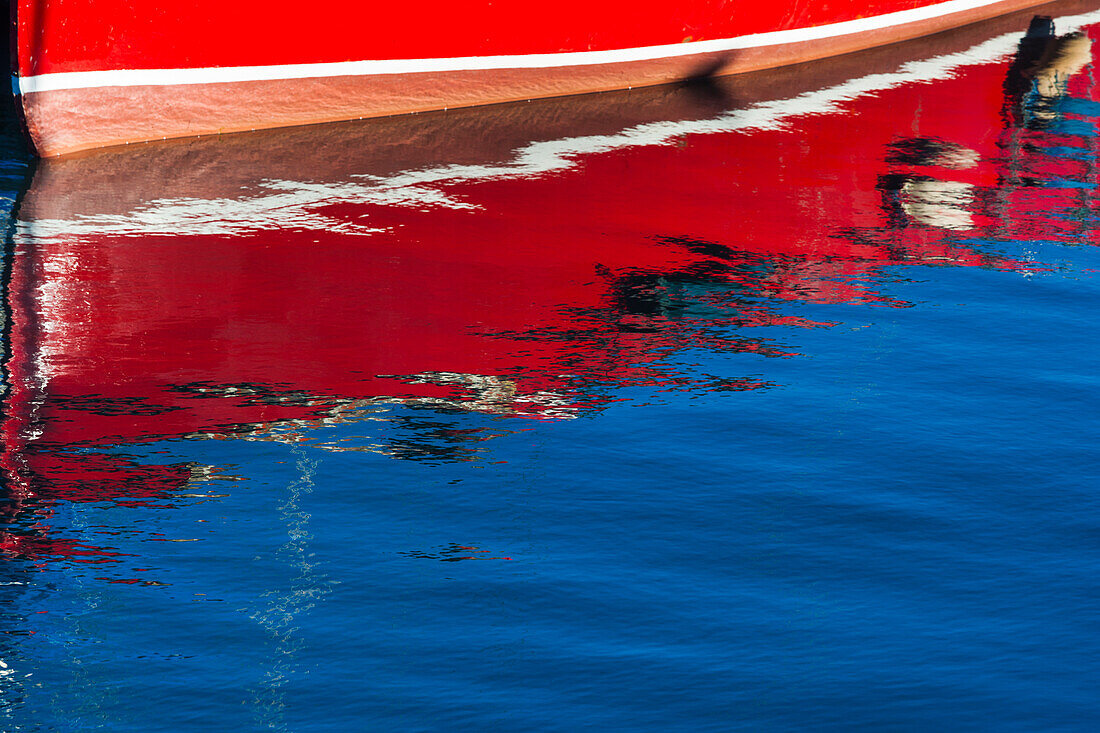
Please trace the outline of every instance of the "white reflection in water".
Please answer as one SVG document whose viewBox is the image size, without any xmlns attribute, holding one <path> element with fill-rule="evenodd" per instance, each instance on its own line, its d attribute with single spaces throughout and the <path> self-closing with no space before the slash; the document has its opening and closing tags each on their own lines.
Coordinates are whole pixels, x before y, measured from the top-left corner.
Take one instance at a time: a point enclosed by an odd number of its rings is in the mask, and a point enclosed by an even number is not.
<svg viewBox="0 0 1100 733">
<path fill-rule="evenodd" d="M 634 126 L 614 135 L 596 135 L 533 143 L 517 150 L 513 160 L 493 165 L 448 165 L 386 176 L 354 175 L 355 181 L 322 183 L 276 180 L 261 181 L 258 194 L 214 199 L 185 198 L 153 200 L 124 215 L 101 215 L 17 222 L 17 235 L 28 238 L 158 235 L 234 235 L 249 231 L 307 228 L 349 234 L 369 235 L 383 230 L 337 219 L 314 211 L 317 207 L 339 204 L 357 204 L 468 209 L 477 206 L 438 189 L 440 185 L 497 179 L 529 178 L 571 169 L 581 157 L 630 148 L 675 144 L 682 136 L 782 128 L 801 116 L 837 113 L 845 101 L 907 84 L 927 82 L 950 77 L 963 68 L 1011 56 L 1017 49 L 1019 33 L 1008 33 L 963 51 L 905 64 L 893 72 L 870 75 L 786 99 L 764 102 L 701 120 L 662 121 Z M 1059 80 L 1089 52 L 1071 43 L 1063 55 L 1065 60 L 1052 71 Z M 1100 19 L 1100 11 L 1058 19 L 1060 28 L 1069 34 Z"/>
<path fill-rule="evenodd" d="M 314 477 L 317 461 L 308 458 L 298 446 L 294 446 L 298 476 L 288 487 L 286 499 L 279 507 L 280 518 L 287 531 L 287 541 L 273 553 L 287 569 L 296 573 L 294 577 L 261 595 L 263 605 L 249 616 L 267 631 L 270 639 L 269 665 L 261 680 L 251 690 L 253 711 L 259 725 L 267 730 L 288 731 L 284 717 L 286 692 L 285 687 L 293 681 L 299 670 L 298 654 L 305 644 L 299 633 L 304 616 L 328 595 L 337 581 L 328 579 L 311 559 L 310 543 L 313 539 L 310 524 L 311 515 L 303 509 L 302 503 L 314 489 Z"/>
<path fill-rule="evenodd" d="M 952 230 L 966 230 L 974 227 L 973 218 L 969 210 L 973 202 L 975 187 L 971 184 L 956 181 L 918 180 L 907 181 L 901 188 L 901 207 L 918 224 Z"/>
</svg>

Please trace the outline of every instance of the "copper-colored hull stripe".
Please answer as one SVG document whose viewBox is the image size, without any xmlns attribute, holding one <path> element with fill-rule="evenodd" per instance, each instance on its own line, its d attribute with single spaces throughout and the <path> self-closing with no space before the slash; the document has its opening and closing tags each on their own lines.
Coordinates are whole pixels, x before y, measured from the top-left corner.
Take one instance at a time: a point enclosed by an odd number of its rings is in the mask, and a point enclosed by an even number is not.
<svg viewBox="0 0 1100 733">
<path fill-rule="evenodd" d="M 193 84 L 64 89 L 21 94 L 27 128 L 39 155 L 54 156 L 92 148 L 159 139 L 224 133 L 390 115 L 613 90 L 673 82 L 706 73 L 733 74 L 805 62 L 915 38 L 1041 4 L 1044 0 L 1004 0 L 984 7 L 876 31 L 783 45 L 642 61 L 554 68 L 477 70 L 428 73 Z"/>
</svg>

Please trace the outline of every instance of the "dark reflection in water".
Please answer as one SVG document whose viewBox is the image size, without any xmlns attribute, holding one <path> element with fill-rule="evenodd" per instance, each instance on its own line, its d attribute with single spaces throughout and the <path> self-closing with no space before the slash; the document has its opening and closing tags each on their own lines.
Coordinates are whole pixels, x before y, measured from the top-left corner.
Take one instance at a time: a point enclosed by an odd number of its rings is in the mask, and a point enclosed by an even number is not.
<svg viewBox="0 0 1100 733">
<path fill-rule="evenodd" d="M 2 430 L 4 584 L 0 592 L 9 635 L 36 634 L 31 608 L 61 615 L 108 585 L 168 593 L 184 569 L 236 554 L 282 568 L 281 581 L 236 604 L 259 627 L 271 664 L 245 660 L 257 672 L 244 695 L 259 727 L 299 731 L 305 706 L 333 701 L 301 681 L 312 663 L 379 680 L 373 656 L 354 667 L 328 639 L 307 644 L 303 620 L 330 599 L 338 578 L 313 557 L 317 544 L 343 543 L 340 557 L 374 557 L 361 508 L 331 509 L 319 523 L 305 507 L 323 494 L 389 497 L 432 477 L 448 476 L 438 502 L 470 501 L 469 514 L 503 510 L 460 497 L 475 468 L 523 464 L 512 499 L 532 514 L 558 511 L 531 498 L 555 464 L 514 447 L 577 423 L 574 453 L 599 452 L 599 422 L 626 404 L 669 417 L 667 426 L 639 417 L 649 449 L 621 462 L 623 476 L 641 475 L 661 450 L 693 459 L 663 464 L 673 505 L 715 470 L 714 446 L 684 446 L 676 435 L 683 401 L 710 404 L 724 394 L 761 392 L 797 425 L 806 407 L 782 362 L 804 362 L 807 333 L 850 330 L 844 322 L 911 305 L 913 268 L 974 268 L 1019 279 L 1060 270 L 1034 253 L 1044 244 L 1094 244 L 1095 100 L 1092 15 L 1052 20 L 1014 16 L 987 25 L 805 68 L 618 94 L 109 150 L 31 166 L 7 123 L 2 173 L 12 214 L 5 263 L 5 397 Z M 409 535 L 403 549 L 387 546 L 376 561 L 514 559 L 517 551 L 479 539 L 478 519 L 454 542 Z M 410 714 L 392 679 L 362 694 L 361 706 L 410 728 L 502 725 L 494 712 Z M 210 506 L 197 523 L 215 523 L 234 511 L 243 550 L 161 530 L 164 516 Z M 709 690 L 693 730 L 737 719 L 754 728 L 798 722 L 776 711 L 731 718 L 720 690 Z M 250 524 L 263 506 L 230 509 L 250 484 L 288 486 L 274 497 L 278 542 Z M 612 490 L 618 477 L 605 456 L 570 477 L 588 498 Z M 186 599 L 217 606 L 248 583 L 238 577 Z M 9 716 L 23 715 L 28 678 L 12 676 L 3 696 Z M 74 650 L 104 632 L 54 626 L 55 645 Z M 73 730 L 101 718 L 60 705 L 50 719 Z M 595 582 L 614 583 L 627 572 L 663 588 L 641 561 Z M 582 716 L 599 690 L 533 696 L 586 701 L 572 712 Z M 79 699 L 88 709 L 113 710 L 113 689 Z M 568 589 L 572 572 L 600 574 L 601 560 L 590 557 L 558 579 Z M 84 523 L 79 516 L 132 512 L 118 525 Z M 647 520 L 621 531 L 642 538 L 669 524 Z M 332 628 L 362 653 L 359 628 Z M 326 456 L 338 456 L 347 474 L 324 475 Z M 205 618 L 172 606 L 168 616 L 182 624 Z M 372 587 L 375 570 L 339 582 Z M 358 729 L 352 715 L 318 729 Z M 840 404 L 815 413 L 817 423 L 849 409 Z M 485 648 L 511 644 L 486 627 Z M 766 608 L 777 588 L 751 589 Z M 390 591 L 423 599 L 423 590 L 411 584 Z M 437 679 L 410 661 L 426 690 Z M 13 647 L 0 647 L 4 659 L 30 657 Z M 588 654 L 594 640 L 563 639 Z M 1088 4 L 1063 4 L 1057 12 L 1084 12 Z M 544 531 L 569 539 L 569 524 Z M 76 658 L 50 662 L 79 671 Z M 509 694 L 487 686 L 483 700 Z M 192 720 L 217 714 L 195 706 Z M 617 517 L 601 530 L 616 537 Z M 218 677 L 228 691 L 244 683 Z"/>
</svg>

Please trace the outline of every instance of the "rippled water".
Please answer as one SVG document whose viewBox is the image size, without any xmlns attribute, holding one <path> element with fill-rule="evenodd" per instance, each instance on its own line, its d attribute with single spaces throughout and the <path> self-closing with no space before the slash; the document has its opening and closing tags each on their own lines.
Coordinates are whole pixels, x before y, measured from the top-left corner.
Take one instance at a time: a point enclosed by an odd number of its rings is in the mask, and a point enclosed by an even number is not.
<svg viewBox="0 0 1100 733">
<path fill-rule="evenodd" d="M 1054 28 L 1020 15 L 909 45 L 784 71 L 619 94 L 141 146 L 30 164 L 8 117 L 0 176 L 11 213 L 4 260 L 3 573 L 0 577 L 0 697 L 4 731 L 715 730 L 1094 730 L 1099 723 L 1097 381 L 1097 63 L 1100 15 L 1094 2 L 1057 5 Z"/>
</svg>

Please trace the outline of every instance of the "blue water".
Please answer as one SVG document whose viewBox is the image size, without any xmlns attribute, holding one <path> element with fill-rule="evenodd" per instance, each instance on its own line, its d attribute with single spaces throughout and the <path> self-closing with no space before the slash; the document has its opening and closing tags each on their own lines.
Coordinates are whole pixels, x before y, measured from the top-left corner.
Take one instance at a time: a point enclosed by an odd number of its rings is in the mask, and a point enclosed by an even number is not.
<svg viewBox="0 0 1100 733">
<path fill-rule="evenodd" d="M 1098 633 L 1100 380 L 1097 375 L 1100 252 L 1094 242 L 1095 207 L 1088 198 L 1082 208 L 1020 211 L 1047 221 L 1009 233 L 990 227 L 947 232 L 954 244 L 1028 266 L 992 267 L 892 263 L 868 269 L 857 284 L 881 297 L 837 300 L 777 296 L 760 280 L 727 284 L 701 275 L 679 278 L 679 330 L 665 332 L 652 366 L 663 376 L 641 379 L 610 373 L 579 391 L 600 398 L 558 420 L 412 401 L 372 403 L 359 418 L 298 426 L 295 440 L 179 435 L 98 445 L 46 446 L 63 457 L 93 450 L 143 465 L 204 467 L 204 475 L 173 491 L 76 500 L 47 496 L 4 512 L 11 533 L 69 540 L 90 553 L 5 551 L 0 598 L 0 729 L 7 731 L 554 731 L 899 730 L 1090 731 L 1100 726 L 1100 637 Z M 1084 166 L 1028 170 L 1030 184 L 1004 176 L 986 192 L 1091 190 L 1095 184 L 1097 103 L 1068 93 L 1054 107 L 1062 127 L 1032 127 L 1032 140 L 1046 157 Z M 11 202 L 22 194 L 29 162 L 8 122 L 2 171 Z M 751 325 L 731 316 L 730 297 L 794 320 Z M 28 255 L 17 236 L 6 252 L 10 264 Z M 773 351 L 721 347 L 741 339 Z M 513 346 L 518 374 L 530 355 Z"/>
</svg>

